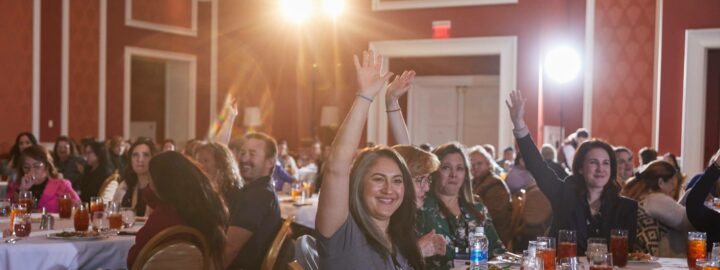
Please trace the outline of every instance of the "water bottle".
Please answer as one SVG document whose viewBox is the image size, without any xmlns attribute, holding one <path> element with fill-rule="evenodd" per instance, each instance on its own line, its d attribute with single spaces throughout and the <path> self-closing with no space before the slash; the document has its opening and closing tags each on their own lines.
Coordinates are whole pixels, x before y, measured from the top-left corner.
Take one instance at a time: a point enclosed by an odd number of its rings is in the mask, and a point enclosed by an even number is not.
<svg viewBox="0 0 720 270">
<path fill-rule="evenodd" d="M 487 238 L 484 233 L 484 227 L 480 226 L 475 227 L 475 231 L 470 237 L 471 242 L 470 251 L 471 270 L 484 270 L 488 269 L 488 249 L 489 243 Z"/>
</svg>

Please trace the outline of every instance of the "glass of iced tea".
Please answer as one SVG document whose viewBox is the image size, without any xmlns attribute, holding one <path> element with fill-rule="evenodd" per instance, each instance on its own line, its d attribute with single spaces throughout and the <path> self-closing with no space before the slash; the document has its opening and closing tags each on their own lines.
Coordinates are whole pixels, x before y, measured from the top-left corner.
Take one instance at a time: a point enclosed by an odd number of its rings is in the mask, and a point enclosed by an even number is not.
<svg viewBox="0 0 720 270">
<path fill-rule="evenodd" d="M 12 206 L 10 216 L 10 230 L 13 230 L 14 221 L 15 217 L 21 215 L 26 214 L 28 213 L 27 209 L 24 204 L 12 204 Z"/>
<path fill-rule="evenodd" d="M 306 195 L 306 198 L 311 198 L 313 193 L 313 186 L 311 182 L 309 181 L 306 181 L 302 182 L 302 185 Z"/>
<path fill-rule="evenodd" d="M 556 242 L 555 238 L 551 237 L 538 237 L 537 240 L 538 243 L 547 243 L 543 246 L 538 246 L 537 252 L 537 256 L 542 257 L 544 264 L 544 270 L 554 270 L 556 262 L 555 263 L 556 253 Z"/>
<path fill-rule="evenodd" d="M 19 194 L 18 203 L 24 205 L 28 212 L 32 211 L 33 201 L 33 195 L 31 191 L 20 191 Z"/>
<path fill-rule="evenodd" d="M 695 263 L 697 259 L 706 259 L 707 252 L 706 249 L 706 244 L 707 238 L 706 233 L 702 232 L 688 232 L 688 236 L 687 257 L 688 266 L 691 270 L 695 268 Z"/>
<path fill-rule="evenodd" d="M 576 231 L 572 230 L 560 230 L 558 234 L 558 249 L 557 251 L 558 259 L 561 259 L 571 257 L 575 257 L 577 254 Z"/>
<path fill-rule="evenodd" d="M 91 197 L 90 202 L 90 211 L 91 213 L 98 212 L 103 212 L 105 208 L 105 206 L 102 198 L 94 196 L 95 197 Z"/>
<path fill-rule="evenodd" d="M 74 227 L 76 231 L 87 231 L 89 226 L 90 213 L 87 204 L 81 203 L 75 209 L 74 218 L 73 223 L 74 221 Z"/>
<path fill-rule="evenodd" d="M 291 200 L 294 201 L 298 201 L 299 197 L 300 198 L 302 191 L 303 188 L 301 183 L 299 182 L 295 182 L 292 184 L 291 193 Z"/>
<path fill-rule="evenodd" d="M 72 197 L 68 194 L 66 193 L 59 196 L 58 201 L 58 207 L 59 217 L 65 219 L 69 219 L 72 215 Z"/>
<path fill-rule="evenodd" d="M 30 235 L 32 226 L 30 214 L 25 213 L 16 215 L 13 221 L 13 229 L 15 236 L 20 237 L 26 237 Z"/>
<path fill-rule="evenodd" d="M 612 253 L 597 253 L 592 256 L 593 257 L 588 257 L 589 266 L 589 270 L 612 270 L 613 268 L 613 257 Z"/>
<path fill-rule="evenodd" d="M 613 264 L 616 266 L 623 267 L 627 264 L 628 248 L 628 231 L 620 229 L 611 229 L 610 250 L 613 256 Z"/>
<path fill-rule="evenodd" d="M 111 201 L 112 202 L 108 202 L 107 212 L 107 216 L 109 228 L 111 230 L 118 230 L 122 229 L 123 223 L 122 219 L 122 215 L 117 206 L 116 203 Z"/>
</svg>

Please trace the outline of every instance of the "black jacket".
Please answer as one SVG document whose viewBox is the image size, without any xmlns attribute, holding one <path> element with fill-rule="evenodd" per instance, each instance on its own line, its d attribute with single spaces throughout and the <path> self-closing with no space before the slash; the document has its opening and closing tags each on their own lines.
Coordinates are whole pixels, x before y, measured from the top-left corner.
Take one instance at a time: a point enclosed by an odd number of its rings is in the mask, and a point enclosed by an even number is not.
<svg viewBox="0 0 720 270">
<path fill-rule="evenodd" d="M 720 213 L 719 213 L 704 206 L 705 199 L 708 195 L 713 186 L 720 177 L 720 167 L 713 164 L 712 166 L 708 167 L 700 179 L 690 191 L 686 203 L 686 211 L 688 218 L 692 225 L 700 231 L 707 233 L 707 250 L 711 250 L 713 242 L 720 242 Z"/>
<path fill-rule="evenodd" d="M 612 229 L 624 229 L 628 231 L 628 246 L 633 247 L 636 234 L 638 205 L 636 201 L 618 195 L 619 191 L 611 192 L 604 192 L 601 199 L 600 218 L 592 219 L 586 195 L 578 187 L 582 176 L 571 175 L 563 179 L 557 176 L 553 170 L 545 163 L 530 135 L 516 139 L 527 169 L 531 172 L 541 190 L 550 201 L 553 212 L 553 221 L 550 229 L 549 236 L 557 237 L 558 230 L 565 229 L 576 231 L 578 256 L 583 256 L 587 248 L 587 239 L 591 237 L 599 237 L 606 238 L 609 244 L 610 233 Z"/>
</svg>

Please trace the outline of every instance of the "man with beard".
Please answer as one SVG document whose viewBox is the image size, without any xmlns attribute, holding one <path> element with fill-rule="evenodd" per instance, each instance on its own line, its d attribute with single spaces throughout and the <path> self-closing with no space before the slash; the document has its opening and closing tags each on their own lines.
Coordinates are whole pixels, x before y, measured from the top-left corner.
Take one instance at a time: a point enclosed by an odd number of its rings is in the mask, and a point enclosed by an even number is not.
<svg viewBox="0 0 720 270">
<path fill-rule="evenodd" d="M 231 213 L 231 218 L 227 233 L 227 242 L 225 250 L 225 268 L 234 269 L 259 269 L 263 260 L 267 253 L 277 232 L 281 226 L 281 220 L 278 199 L 273 189 L 271 176 L 277 160 L 277 146 L 274 138 L 262 133 L 250 133 L 245 135 L 238 153 L 240 172 L 245 184 L 238 195 L 234 207 L 229 206 L 230 209 L 236 209 L 237 213 Z"/>
</svg>

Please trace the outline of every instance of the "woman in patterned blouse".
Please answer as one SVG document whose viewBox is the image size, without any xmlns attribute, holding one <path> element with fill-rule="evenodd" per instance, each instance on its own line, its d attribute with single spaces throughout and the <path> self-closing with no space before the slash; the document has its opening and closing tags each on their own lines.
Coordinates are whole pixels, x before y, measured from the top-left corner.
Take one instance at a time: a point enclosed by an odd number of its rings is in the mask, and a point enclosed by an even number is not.
<svg viewBox="0 0 720 270">
<path fill-rule="evenodd" d="M 432 174 L 433 183 L 431 189 L 426 198 L 422 210 L 422 218 L 418 220 L 418 230 L 424 234 L 434 229 L 436 233 L 443 235 L 447 244 L 445 256 L 438 255 L 426 258 L 426 268 L 431 269 L 451 269 L 456 249 L 460 252 L 464 252 L 469 248 L 468 241 L 468 232 L 475 226 L 483 226 L 489 242 L 489 255 L 493 256 L 506 251 L 498 236 L 486 207 L 473 197 L 468 159 L 461 145 L 457 143 L 450 143 L 438 147 L 433 153 L 437 155 L 441 163 L 439 169 Z"/>
</svg>

